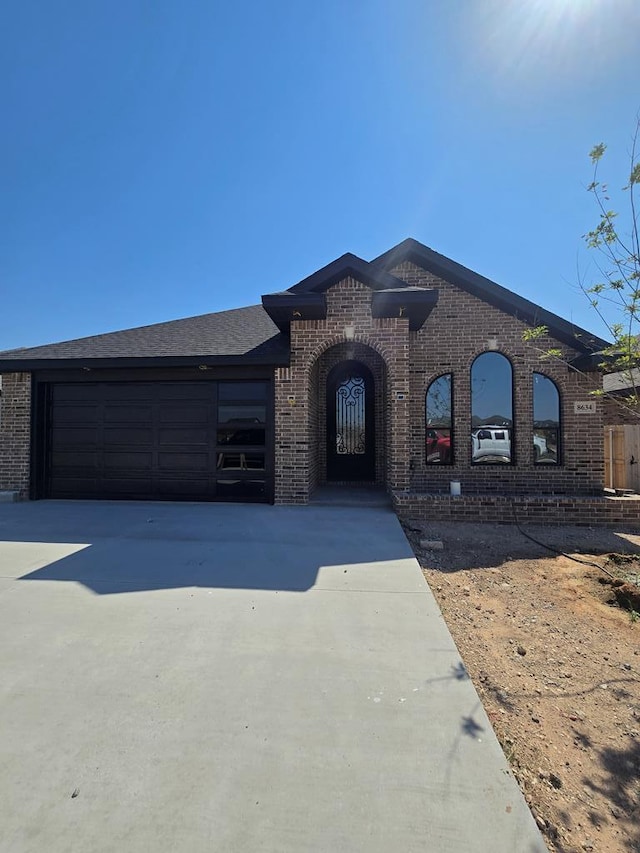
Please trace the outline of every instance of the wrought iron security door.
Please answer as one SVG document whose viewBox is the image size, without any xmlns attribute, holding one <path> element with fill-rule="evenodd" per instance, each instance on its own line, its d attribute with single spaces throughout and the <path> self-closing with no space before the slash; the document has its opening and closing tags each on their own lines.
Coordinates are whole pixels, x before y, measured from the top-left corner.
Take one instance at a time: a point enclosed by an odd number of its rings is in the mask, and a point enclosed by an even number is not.
<svg viewBox="0 0 640 853">
<path fill-rule="evenodd" d="M 333 481 L 373 481 L 375 477 L 374 412 L 374 383 L 372 373 L 363 363 L 353 361 L 339 363 L 330 373 L 327 380 L 327 479 Z"/>
</svg>

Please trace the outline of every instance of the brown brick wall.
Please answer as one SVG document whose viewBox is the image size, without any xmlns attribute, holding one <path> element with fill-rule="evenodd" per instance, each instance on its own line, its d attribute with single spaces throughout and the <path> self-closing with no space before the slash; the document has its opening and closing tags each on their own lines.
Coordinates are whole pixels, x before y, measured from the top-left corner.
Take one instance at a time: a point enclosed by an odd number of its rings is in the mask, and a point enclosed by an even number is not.
<svg viewBox="0 0 640 853">
<path fill-rule="evenodd" d="M 377 406 L 377 424 L 385 435 L 393 436 L 393 442 L 388 446 L 384 443 L 378 449 L 378 471 L 385 463 L 384 482 L 396 488 L 409 488 L 409 423 L 408 396 L 409 332 L 407 319 L 372 319 L 371 314 L 371 289 L 349 277 L 327 291 L 327 319 L 320 321 L 294 321 L 291 325 L 291 368 L 277 370 L 275 378 L 276 410 L 276 472 L 275 503 L 306 503 L 313 487 L 325 478 L 324 448 L 319 445 L 326 413 L 324 400 L 326 389 L 320 382 L 337 356 L 330 353 L 331 348 L 352 346 L 374 372 L 374 379 L 381 380 L 382 405 Z M 354 327 L 353 342 L 347 341 L 345 331 L 347 324 Z M 385 409 L 389 419 L 388 425 L 384 424 Z M 396 401 L 399 393 L 404 395 L 404 400 Z M 397 402 L 392 406 L 388 403 L 392 399 Z"/>
<path fill-rule="evenodd" d="M 30 473 L 31 411 L 31 375 L 26 373 L 2 374 L 2 396 L 0 400 L 0 490 L 18 491 L 21 498 L 27 498 L 29 493 Z"/>
<path fill-rule="evenodd" d="M 574 414 L 574 402 L 594 399 L 589 392 L 601 386 L 599 375 L 579 375 L 560 361 L 543 359 L 540 354 L 559 343 L 549 337 L 534 344 L 522 342 L 526 325 L 479 299 L 407 262 L 393 270 L 393 274 L 412 285 L 437 288 L 439 296 L 438 304 L 420 331 L 409 332 L 407 319 L 372 319 L 370 288 L 348 277 L 327 291 L 327 319 L 322 321 L 293 321 L 291 328 L 291 368 L 276 371 L 276 503 L 306 502 L 313 489 L 326 481 L 326 378 L 330 368 L 344 358 L 353 357 L 366 363 L 373 371 L 379 396 L 376 407 L 377 467 L 375 479 L 393 490 L 447 494 L 450 480 L 459 480 L 465 494 L 595 495 L 602 490 L 604 471 L 602 432 L 603 402 L 596 400 L 596 414 Z M 488 338 L 497 338 L 497 349 L 511 360 L 514 378 L 514 464 L 500 466 L 472 466 L 471 461 L 470 368 L 476 356 L 489 349 Z M 454 373 L 454 443 L 455 463 L 451 466 L 426 466 L 424 412 L 426 388 L 433 379 L 445 372 Z M 541 372 L 554 380 L 560 391 L 562 418 L 562 465 L 534 465 L 532 438 L 533 372 Z M 345 326 L 354 326 L 353 342 L 346 341 Z M 578 351 L 562 346 L 566 360 Z"/>
<path fill-rule="evenodd" d="M 618 398 L 612 395 L 602 398 L 603 414 L 603 421 L 605 426 L 614 425 L 640 425 L 640 412 L 625 404 L 624 397 Z"/>
<path fill-rule="evenodd" d="M 476 522 L 534 524 L 556 525 L 565 524 L 588 526 L 597 524 L 614 526 L 619 525 L 640 528 L 640 497 L 580 496 L 548 497 L 523 495 L 509 497 L 493 495 L 451 497 L 447 495 L 422 495 L 407 493 L 393 493 L 394 508 L 403 520 Z"/>
<path fill-rule="evenodd" d="M 596 400 L 596 414 L 574 415 L 574 401 L 594 400 L 589 391 L 602 386 L 599 374 L 584 376 L 570 370 L 564 363 L 541 358 L 541 354 L 550 347 L 558 347 L 558 342 L 549 337 L 534 344 L 522 342 L 526 325 L 486 303 L 410 263 L 405 263 L 391 272 L 413 285 L 437 288 L 439 294 L 438 303 L 420 331 L 410 334 L 411 346 L 411 490 L 432 492 L 448 491 L 450 480 L 461 480 L 463 492 L 489 493 L 592 494 L 601 491 L 604 473 L 602 433 L 602 401 Z M 471 395 L 470 368 L 476 356 L 489 349 L 488 337 L 496 337 L 499 351 L 511 360 L 514 378 L 514 465 L 488 466 L 471 465 Z M 425 465 L 424 428 L 424 407 L 427 387 L 434 378 L 446 372 L 454 373 L 454 466 Z M 561 393 L 563 463 L 558 466 L 534 465 L 532 438 L 532 372 L 540 372 L 554 380 Z M 578 353 L 563 345 L 565 356 L 570 358 Z"/>
</svg>

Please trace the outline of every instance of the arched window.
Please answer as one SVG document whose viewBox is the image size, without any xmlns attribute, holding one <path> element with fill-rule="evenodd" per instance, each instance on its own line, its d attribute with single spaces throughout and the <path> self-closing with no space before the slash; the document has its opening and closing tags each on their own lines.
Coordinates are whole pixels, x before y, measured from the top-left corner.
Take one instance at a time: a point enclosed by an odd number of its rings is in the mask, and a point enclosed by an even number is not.
<svg viewBox="0 0 640 853">
<path fill-rule="evenodd" d="M 452 421 L 452 374 L 445 374 L 432 381 L 428 387 L 426 395 L 425 418 L 426 464 L 452 464 L 453 460 Z"/>
<path fill-rule="evenodd" d="M 476 464 L 508 464 L 513 462 L 513 381 L 511 364 L 505 356 L 497 352 L 484 352 L 477 357 L 471 367 L 471 428 L 472 462 Z"/>
<path fill-rule="evenodd" d="M 543 374 L 533 372 L 533 445 L 534 463 L 539 464 L 560 464 L 560 397 L 558 389 L 554 382 Z"/>
</svg>

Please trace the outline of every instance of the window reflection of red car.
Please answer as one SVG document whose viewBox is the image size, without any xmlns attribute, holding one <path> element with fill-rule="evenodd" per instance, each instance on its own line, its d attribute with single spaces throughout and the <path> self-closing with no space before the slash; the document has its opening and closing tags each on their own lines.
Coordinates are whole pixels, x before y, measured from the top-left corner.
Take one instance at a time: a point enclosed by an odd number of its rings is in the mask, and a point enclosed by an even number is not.
<svg viewBox="0 0 640 853">
<path fill-rule="evenodd" d="M 426 434 L 426 456 L 427 462 L 451 463 L 451 439 L 450 435 L 446 435 L 434 429 L 427 429 Z"/>
</svg>

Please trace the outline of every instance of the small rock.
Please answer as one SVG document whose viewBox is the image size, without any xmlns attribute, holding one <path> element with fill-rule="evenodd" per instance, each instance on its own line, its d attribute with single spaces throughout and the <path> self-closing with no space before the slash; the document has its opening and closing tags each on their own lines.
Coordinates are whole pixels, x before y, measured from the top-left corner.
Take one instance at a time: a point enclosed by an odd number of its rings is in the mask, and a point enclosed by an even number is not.
<svg viewBox="0 0 640 853">
<path fill-rule="evenodd" d="M 71 795 L 71 798 L 77 798 L 80 792 L 79 788 L 75 788 Z"/>
<path fill-rule="evenodd" d="M 435 540 L 421 539 L 419 544 L 422 549 L 429 550 L 443 550 L 444 546 L 442 540 Z"/>
<path fill-rule="evenodd" d="M 531 718 L 531 720 L 535 723 L 540 723 L 540 719 L 536 716 L 532 715 Z"/>
<path fill-rule="evenodd" d="M 630 671 L 631 669 L 631 664 L 627 663 L 623 663 L 622 666 L 623 669 L 627 671 Z"/>
<path fill-rule="evenodd" d="M 538 826 L 542 831 L 546 830 L 547 825 L 545 820 L 541 817 L 540 816 L 536 816 L 536 822 Z"/>
<path fill-rule="evenodd" d="M 527 652 L 526 653 L 526 649 L 521 645 L 518 645 L 517 649 L 516 650 L 518 655 L 523 656 L 525 656 Z"/>
<path fill-rule="evenodd" d="M 554 788 L 558 790 L 562 788 L 563 783 L 559 776 L 554 773 L 550 773 L 548 778 L 550 783 Z"/>
</svg>

